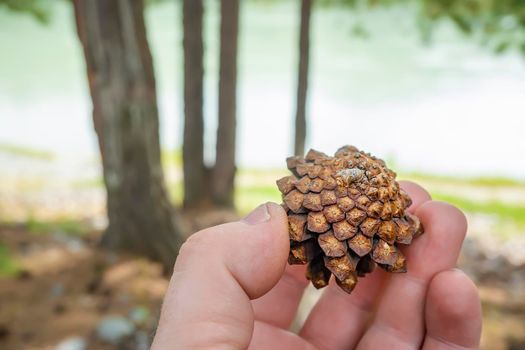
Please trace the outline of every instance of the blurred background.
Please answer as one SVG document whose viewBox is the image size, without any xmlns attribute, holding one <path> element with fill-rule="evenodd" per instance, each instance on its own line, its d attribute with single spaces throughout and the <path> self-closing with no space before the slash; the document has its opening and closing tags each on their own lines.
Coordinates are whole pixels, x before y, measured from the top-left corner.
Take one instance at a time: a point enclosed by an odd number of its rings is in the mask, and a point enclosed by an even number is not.
<svg viewBox="0 0 525 350">
<path fill-rule="evenodd" d="M 238 218 L 264 201 L 281 201 L 274 181 L 286 174 L 285 157 L 313 148 L 329 153 L 349 143 L 386 160 L 402 179 L 415 180 L 427 188 L 435 199 L 449 201 L 466 212 L 470 227 L 459 264 L 477 284 L 484 303 L 483 349 L 525 349 L 525 117 L 525 4 L 519 1 L 455 0 L 177 0 L 121 1 L 107 0 L 0 0 L 0 349 L 148 349 L 171 268 L 179 246 L 188 235 L 202 228 Z M 298 328 L 320 292 L 308 289 L 293 327 Z"/>
</svg>

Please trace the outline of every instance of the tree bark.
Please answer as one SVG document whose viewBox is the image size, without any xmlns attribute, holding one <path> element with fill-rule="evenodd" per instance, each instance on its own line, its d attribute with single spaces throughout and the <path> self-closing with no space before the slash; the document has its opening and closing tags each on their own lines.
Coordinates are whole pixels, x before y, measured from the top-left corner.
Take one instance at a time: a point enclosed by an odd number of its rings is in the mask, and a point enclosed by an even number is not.
<svg viewBox="0 0 525 350">
<path fill-rule="evenodd" d="M 203 18 L 203 9 L 202 0 L 183 0 L 183 36 L 184 58 L 184 128 L 183 151 L 184 197 L 183 203 L 185 208 L 192 208 L 201 206 L 209 193 L 205 174 L 206 170 L 204 163 L 204 143 L 203 136 L 204 132 L 203 111 L 203 40 L 202 36 Z"/>
<path fill-rule="evenodd" d="M 236 168 L 235 163 L 236 129 L 236 91 L 237 69 L 238 30 L 239 20 L 239 0 L 221 0 L 220 56 L 219 89 L 219 109 L 217 137 L 216 152 L 216 161 L 213 173 L 212 186 L 213 201 L 217 206 L 233 207 L 233 194 Z"/>
<path fill-rule="evenodd" d="M 143 2 L 139 0 L 75 0 L 74 4 L 78 35 L 83 47 L 91 96 L 93 104 L 93 118 L 102 157 L 104 181 L 107 193 L 107 208 L 109 223 L 101 243 L 111 249 L 121 249 L 137 253 L 162 262 L 167 268 L 171 268 L 181 243 L 181 238 L 173 217 L 173 212 L 166 193 L 160 159 L 159 126 L 156 91 L 152 60 L 146 36 L 143 14 Z"/>
<path fill-rule="evenodd" d="M 299 44 L 299 67 L 298 74 L 297 99 L 295 125 L 295 133 L 294 154 L 301 156 L 304 154 L 306 136 L 307 132 L 306 113 L 306 106 L 308 82 L 309 58 L 310 32 L 310 24 L 312 0 L 302 0 L 301 7 L 300 33 Z"/>
</svg>

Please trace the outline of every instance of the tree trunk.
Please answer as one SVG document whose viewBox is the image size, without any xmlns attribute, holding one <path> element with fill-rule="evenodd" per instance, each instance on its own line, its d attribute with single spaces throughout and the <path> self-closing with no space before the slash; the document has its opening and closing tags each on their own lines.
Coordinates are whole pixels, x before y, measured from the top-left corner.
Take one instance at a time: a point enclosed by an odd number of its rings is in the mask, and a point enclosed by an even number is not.
<svg viewBox="0 0 525 350">
<path fill-rule="evenodd" d="M 202 0 L 183 0 L 183 32 L 184 60 L 184 115 L 183 165 L 184 183 L 184 208 L 198 207 L 203 204 L 209 191 L 205 182 L 204 148 L 203 133 L 204 133 L 203 110 L 203 40 L 202 36 L 203 18 L 203 9 Z"/>
<path fill-rule="evenodd" d="M 233 199 L 234 181 L 236 169 L 235 162 L 236 128 L 236 90 L 237 68 L 238 27 L 239 21 L 239 0 L 221 0 L 220 56 L 219 89 L 219 109 L 217 137 L 216 152 L 216 162 L 213 173 L 212 184 L 212 188 L 213 200 L 216 205 L 228 207 L 233 207 Z"/>
<path fill-rule="evenodd" d="M 295 133 L 294 154 L 302 156 L 304 153 L 307 127 L 306 122 L 306 105 L 308 81 L 310 33 L 310 24 L 312 0 L 302 0 L 301 9 L 300 31 L 299 46 L 299 67 L 298 74 L 297 97 L 296 115 L 295 122 Z"/>
<path fill-rule="evenodd" d="M 109 224 L 101 243 L 113 249 L 128 250 L 162 262 L 167 268 L 171 268 L 181 243 L 181 238 L 172 216 L 173 212 L 166 193 L 160 160 L 159 127 L 155 82 L 151 56 L 147 41 L 143 13 L 143 2 L 139 0 L 74 0 L 78 35 L 83 47 L 86 63 L 89 86 L 93 104 L 93 118 L 102 157 L 104 180 L 107 192 L 107 208 Z"/>
</svg>

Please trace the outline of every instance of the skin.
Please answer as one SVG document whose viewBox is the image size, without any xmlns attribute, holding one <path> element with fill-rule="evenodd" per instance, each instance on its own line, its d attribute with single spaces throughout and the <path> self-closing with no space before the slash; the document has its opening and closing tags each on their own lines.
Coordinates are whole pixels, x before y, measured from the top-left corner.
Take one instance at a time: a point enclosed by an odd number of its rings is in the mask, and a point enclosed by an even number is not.
<svg viewBox="0 0 525 350">
<path fill-rule="evenodd" d="M 446 203 L 434 201 L 424 189 L 413 183 L 401 181 L 401 185 L 409 194 L 415 203 L 408 209 L 419 217 L 425 228 L 425 233 L 404 249 L 408 262 L 408 272 L 404 274 L 389 274 L 377 269 L 365 278 L 360 279 L 355 290 L 349 296 L 332 283 L 326 288 L 298 334 L 288 331 L 308 282 L 304 278 L 305 266 L 288 266 L 286 262 L 289 248 L 286 215 L 280 206 L 270 203 L 260 206 L 243 220 L 214 227 L 195 233 L 181 248 L 164 302 L 158 327 L 152 349 L 330 349 L 479 349 L 481 329 L 481 305 L 476 287 L 466 275 L 455 267 L 467 227 L 465 216 L 456 208 Z"/>
</svg>

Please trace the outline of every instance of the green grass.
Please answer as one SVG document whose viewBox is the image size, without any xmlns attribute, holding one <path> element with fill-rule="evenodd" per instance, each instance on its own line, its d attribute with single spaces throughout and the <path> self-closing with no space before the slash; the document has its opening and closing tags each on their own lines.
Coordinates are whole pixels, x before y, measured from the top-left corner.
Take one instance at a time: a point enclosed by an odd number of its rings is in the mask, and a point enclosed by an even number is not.
<svg viewBox="0 0 525 350">
<path fill-rule="evenodd" d="M 99 177 L 97 178 L 89 179 L 75 180 L 70 182 L 70 186 L 76 189 L 83 189 L 98 188 L 104 186 L 103 179 Z"/>
<path fill-rule="evenodd" d="M 4 245 L 0 244 L 0 277 L 7 277 L 15 275 L 18 272 L 19 268 L 16 263 L 12 258 L 7 247 Z"/>
<path fill-rule="evenodd" d="M 29 147 L 10 144 L 0 143 L 0 153 L 8 154 L 9 155 L 23 158 L 27 158 L 37 160 L 42 160 L 49 161 L 53 160 L 57 157 L 54 153 L 47 151 L 38 149 L 34 149 Z"/>
<path fill-rule="evenodd" d="M 434 199 L 445 201 L 450 203 L 467 212 L 484 214 L 497 216 L 502 221 L 512 221 L 525 229 L 525 205 L 515 204 L 509 204 L 498 201 L 476 201 L 464 198 L 449 194 L 439 193 L 431 193 Z"/>
<path fill-rule="evenodd" d="M 235 201 L 236 207 L 240 214 L 245 214 L 260 204 L 267 201 L 280 202 L 282 198 L 275 185 L 274 179 L 281 177 L 287 173 L 285 169 L 262 169 L 244 168 L 239 170 L 237 178 L 237 185 L 235 191 Z M 518 231 L 525 229 L 525 203 L 509 203 L 499 200 L 490 200 L 480 201 L 463 196 L 454 194 L 448 192 L 432 191 L 432 186 L 429 187 L 435 199 L 446 201 L 467 212 L 494 216 L 500 223 L 504 223 Z M 476 187 L 487 190 L 498 187 L 512 187 L 516 188 L 525 186 L 525 181 L 499 177 L 460 177 L 436 175 L 414 172 L 401 172 L 400 177 L 412 179 L 418 181 L 439 182 L 464 186 Z M 80 235 L 86 232 L 86 225 L 71 219 L 64 219 L 49 221 L 30 219 L 27 223 L 27 227 L 30 232 L 37 233 L 62 232 L 74 235 Z M 162 155 L 163 164 L 165 168 L 171 167 L 180 168 L 182 160 L 181 150 L 163 150 Z M 183 186 L 181 181 L 168 184 L 169 193 L 173 203 L 177 206 L 181 205 L 183 197 Z M 87 188 L 104 186 L 101 178 L 94 179 L 82 180 L 71 182 L 71 186 L 75 188 Z"/>
<path fill-rule="evenodd" d="M 480 214 L 493 215 L 502 221 L 510 221 L 525 229 L 525 205 L 517 204 L 510 204 L 498 201 L 477 201 L 462 197 L 444 193 L 434 193 L 432 195 L 434 199 L 445 201 L 450 203 L 467 212 Z M 239 212 L 244 213 L 248 211 L 263 202 L 268 201 L 281 202 L 280 194 L 275 186 L 247 186 L 237 188 L 235 199 Z"/>
<path fill-rule="evenodd" d="M 277 202 L 277 203 L 281 202 L 280 194 L 276 188 L 269 186 L 238 186 L 235 190 L 234 198 L 237 211 L 241 214 L 245 214 L 247 213 L 260 204 L 269 201 Z M 182 205 L 183 191 L 182 182 L 177 183 L 171 184 L 168 187 L 171 200 L 177 206 Z"/>
<path fill-rule="evenodd" d="M 450 184 L 454 184 L 487 187 L 525 187 L 525 180 L 508 178 L 499 176 L 475 177 L 469 177 L 446 175 L 437 175 L 418 172 L 406 172 L 400 171 L 398 174 L 400 178 L 426 181 L 445 182 Z"/>
<path fill-rule="evenodd" d="M 178 182 L 176 183 L 172 183 L 168 184 L 168 191 L 171 199 L 173 203 L 177 206 L 178 206 L 182 204 L 183 196 L 183 186 L 182 182 Z"/>
<path fill-rule="evenodd" d="M 253 177 L 262 176 L 271 176 L 275 178 L 276 178 L 289 175 L 289 171 L 285 168 L 284 167 L 282 168 L 243 168 L 239 169 L 239 173 L 238 171 L 239 176 L 249 176 Z"/>
<path fill-rule="evenodd" d="M 275 186 L 241 186 L 236 189 L 235 196 L 235 201 L 236 207 L 240 214 L 245 214 L 247 213 L 262 203 L 270 201 L 278 203 L 282 202 L 281 201 L 281 197 L 279 192 Z"/>
<path fill-rule="evenodd" d="M 82 223 L 77 220 L 69 219 L 62 219 L 47 221 L 29 218 L 26 224 L 26 228 L 30 233 L 37 234 L 45 234 L 57 232 L 63 233 L 69 235 L 74 235 L 78 236 L 87 233 L 88 229 L 85 224 Z"/>
<path fill-rule="evenodd" d="M 238 179 L 249 179 L 257 185 L 245 185 L 241 180 L 236 188 L 235 197 L 236 206 L 240 213 L 244 214 L 261 203 L 267 201 L 281 202 L 280 195 L 273 181 L 267 184 L 258 184 L 257 178 L 277 178 L 286 173 L 281 169 L 258 170 L 256 169 L 240 169 Z M 432 193 L 435 199 L 446 201 L 457 206 L 467 212 L 484 214 L 497 216 L 501 220 L 511 221 L 525 227 L 525 204 L 510 204 L 499 201 L 476 201 L 467 198 L 446 193 Z M 501 177 L 474 177 L 470 178 L 464 177 L 442 176 L 420 173 L 402 173 L 401 177 L 417 180 L 436 181 L 481 187 L 517 187 L 524 186 L 525 182 L 517 180 Z M 183 195 L 182 183 L 170 184 L 170 192 L 176 203 L 181 203 Z"/>
<path fill-rule="evenodd" d="M 173 150 L 163 149 L 161 153 L 161 158 L 162 164 L 164 168 L 173 167 L 181 168 L 182 166 L 182 150 L 178 149 Z"/>
</svg>

